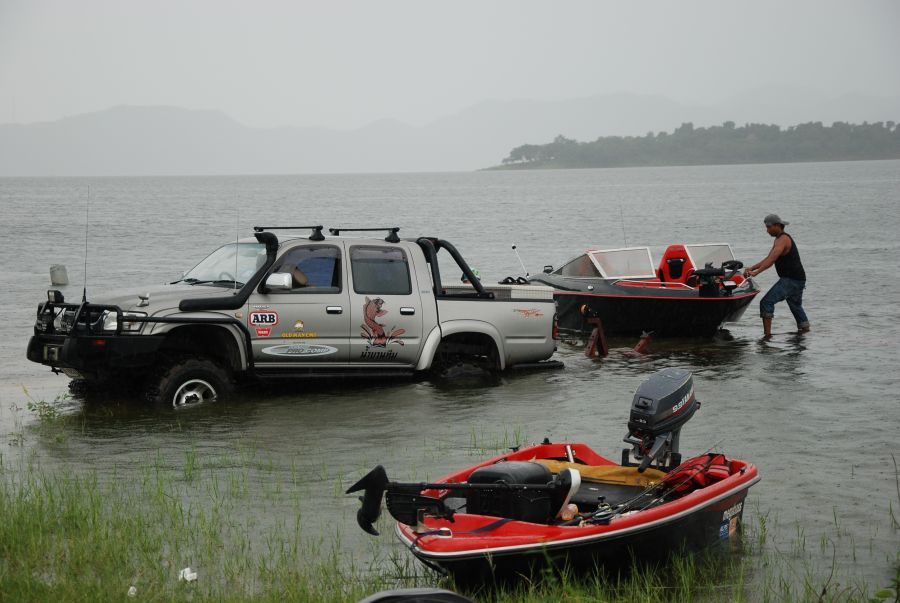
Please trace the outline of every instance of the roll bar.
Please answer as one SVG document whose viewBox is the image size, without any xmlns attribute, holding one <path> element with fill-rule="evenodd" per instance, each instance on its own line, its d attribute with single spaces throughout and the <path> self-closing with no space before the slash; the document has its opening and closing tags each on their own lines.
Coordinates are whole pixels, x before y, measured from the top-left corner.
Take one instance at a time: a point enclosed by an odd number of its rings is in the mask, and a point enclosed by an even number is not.
<svg viewBox="0 0 900 603">
<path fill-rule="evenodd" d="M 437 259 L 437 252 L 442 249 L 446 249 L 466 277 L 477 293 L 479 297 L 487 299 L 494 299 L 494 294 L 486 290 L 481 282 L 476 276 L 465 260 L 455 247 L 447 241 L 431 237 L 422 237 L 416 240 L 417 244 L 422 248 L 430 265 L 434 282 L 436 296 L 440 295 L 438 288 L 441 282 L 439 269 Z"/>
</svg>

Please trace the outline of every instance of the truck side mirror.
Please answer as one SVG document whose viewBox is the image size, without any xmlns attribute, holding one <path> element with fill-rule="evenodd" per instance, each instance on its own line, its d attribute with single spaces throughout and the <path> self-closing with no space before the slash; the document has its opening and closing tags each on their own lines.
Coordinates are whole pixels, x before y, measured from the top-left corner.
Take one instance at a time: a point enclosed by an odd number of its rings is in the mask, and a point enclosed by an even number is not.
<svg viewBox="0 0 900 603">
<path fill-rule="evenodd" d="M 267 290 L 277 290 L 281 291 L 288 290 L 288 291 L 292 289 L 292 276 L 288 273 L 273 273 L 268 276 L 265 282 L 265 286 Z"/>
<path fill-rule="evenodd" d="M 548 274 L 552 273 L 554 268 L 553 267 L 552 265 L 545 265 L 543 268 L 543 272 L 547 274 Z"/>
</svg>

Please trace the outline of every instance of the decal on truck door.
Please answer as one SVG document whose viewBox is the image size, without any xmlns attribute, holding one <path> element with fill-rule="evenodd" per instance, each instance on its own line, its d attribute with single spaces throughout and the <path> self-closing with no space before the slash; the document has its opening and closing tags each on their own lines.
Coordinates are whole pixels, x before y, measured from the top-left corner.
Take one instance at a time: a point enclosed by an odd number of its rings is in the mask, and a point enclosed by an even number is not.
<svg viewBox="0 0 900 603">
<path fill-rule="evenodd" d="M 385 300 L 378 298 L 370 299 L 366 296 L 363 308 L 363 320 L 361 337 L 365 339 L 370 347 L 386 348 L 390 344 L 398 344 L 402 346 L 405 345 L 400 336 L 404 334 L 406 329 L 393 327 L 388 334 L 385 329 L 385 325 L 381 323 L 377 322 L 376 318 L 386 315 L 389 311 L 382 309 Z"/>
<path fill-rule="evenodd" d="M 277 312 L 269 310 L 264 311 L 256 310 L 249 313 L 249 324 L 254 327 L 268 327 L 270 328 L 278 324 L 278 316 Z"/>
<path fill-rule="evenodd" d="M 248 321 L 250 326 L 255 328 L 257 337 L 269 337 L 271 334 L 271 328 L 278 324 L 278 316 L 277 312 L 269 310 L 255 310 L 249 313 Z"/>
<path fill-rule="evenodd" d="M 281 338 L 317 338 L 318 336 L 317 332 L 313 331 L 304 331 L 305 323 L 301 320 L 297 320 L 294 324 L 294 331 L 285 331 L 281 333 Z"/>
<path fill-rule="evenodd" d="M 304 343 L 278 345 L 264 348 L 260 351 L 265 354 L 275 356 L 296 357 L 324 356 L 334 354 L 338 352 L 337 348 L 332 346 L 316 344 L 310 344 L 303 342 Z"/>
</svg>

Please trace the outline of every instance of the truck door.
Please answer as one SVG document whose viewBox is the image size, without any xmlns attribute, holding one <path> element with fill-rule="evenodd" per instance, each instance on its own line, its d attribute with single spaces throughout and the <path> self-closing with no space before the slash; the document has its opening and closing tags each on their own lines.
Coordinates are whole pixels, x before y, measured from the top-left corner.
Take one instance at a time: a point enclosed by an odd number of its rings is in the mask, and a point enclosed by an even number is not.
<svg viewBox="0 0 900 603">
<path fill-rule="evenodd" d="M 359 364 L 402 366 L 415 366 L 421 349 L 423 336 L 423 318 L 422 303 L 415 271 L 411 270 L 411 261 L 403 247 L 394 245 L 360 244 L 349 246 L 350 274 L 350 361 Z"/>
<path fill-rule="evenodd" d="M 348 363 L 350 322 L 349 299 L 343 266 L 343 244 L 318 243 L 297 245 L 287 251 L 275 262 L 272 273 L 290 273 L 292 287 L 288 290 L 271 290 L 264 294 L 256 293 L 251 296 L 247 313 L 247 323 L 250 331 L 255 362 L 258 367 L 288 368 L 292 366 L 309 364 L 324 365 L 339 365 Z"/>
</svg>

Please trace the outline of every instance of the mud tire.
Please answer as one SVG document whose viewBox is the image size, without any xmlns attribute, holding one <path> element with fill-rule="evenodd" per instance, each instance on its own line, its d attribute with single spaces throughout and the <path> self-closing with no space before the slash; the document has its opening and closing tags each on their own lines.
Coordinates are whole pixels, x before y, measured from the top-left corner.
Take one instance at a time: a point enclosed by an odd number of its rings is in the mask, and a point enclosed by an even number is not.
<svg viewBox="0 0 900 603">
<path fill-rule="evenodd" d="M 230 373 L 220 365 L 206 358 L 187 357 L 168 362 L 148 380 L 145 397 L 152 403 L 177 408 L 182 408 L 202 403 L 207 403 L 224 400 L 232 393 L 234 386 Z"/>
<path fill-rule="evenodd" d="M 452 379 L 461 372 L 464 374 L 473 371 L 480 371 L 492 377 L 497 377 L 501 374 L 499 356 L 496 348 L 492 345 L 476 350 L 469 349 L 467 353 L 452 349 L 453 345 L 448 347 L 447 342 L 442 342 L 436 351 L 430 372 L 432 377 L 438 379 Z"/>
</svg>

